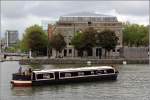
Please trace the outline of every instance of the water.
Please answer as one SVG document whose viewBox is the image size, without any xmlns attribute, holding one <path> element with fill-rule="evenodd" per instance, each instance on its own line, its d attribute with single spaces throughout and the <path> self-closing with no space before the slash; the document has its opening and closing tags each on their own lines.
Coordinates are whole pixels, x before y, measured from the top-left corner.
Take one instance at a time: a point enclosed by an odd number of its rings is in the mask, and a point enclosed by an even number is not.
<svg viewBox="0 0 150 100">
<path fill-rule="evenodd" d="M 19 67 L 19 66 L 18 62 L 2 62 L 0 68 L 1 66 L 1 81 L 0 86 L 1 86 L 0 90 L 1 90 L 0 96 L 1 100 L 150 100 L 150 69 L 149 65 L 120 65 L 118 80 L 114 82 L 107 82 L 109 81 L 101 82 L 92 82 L 73 84 L 58 85 L 46 86 L 39 87 L 17 88 L 12 88 L 10 84 L 11 76 L 11 74 L 17 71 Z M 47 65 L 41 68 L 47 69 L 56 67 L 57 68 L 66 66 L 56 65 Z M 72 66 L 76 66 L 74 65 L 69 65 Z"/>
</svg>

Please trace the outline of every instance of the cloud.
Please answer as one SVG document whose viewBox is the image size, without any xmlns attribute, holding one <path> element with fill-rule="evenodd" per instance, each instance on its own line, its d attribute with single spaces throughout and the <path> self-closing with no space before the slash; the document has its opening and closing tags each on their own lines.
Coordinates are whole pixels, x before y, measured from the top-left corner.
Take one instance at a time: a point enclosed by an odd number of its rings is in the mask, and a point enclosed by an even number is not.
<svg viewBox="0 0 150 100">
<path fill-rule="evenodd" d="M 144 2 L 138 1 L 93 1 L 71 1 L 19 1 L 7 1 L 7 2 L 2 1 L 2 15 L 6 16 L 4 17 L 14 18 L 23 17 L 31 13 L 37 16 L 54 16 L 54 17 L 62 15 L 68 13 L 80 11 L 98 11 L 105 12 L 109 11 L 113 9 L 116 9 L 119 13 L 123 14 L 127 14 L 140 16 L 144 16 L 149 14 L 149 5 L 148 1 L 142 1 Z M 92 6 L 89 6 L 90 5 Z"/>
<path fill-rule="evenodd" d="M 41 21 L 44 20 L 55 20 L 59 18 L 59 16 L 64 15 L 69 13 L 87 11 L 94 12 L 104 14 L 112 15 L 117 16 L 118 20 L 121 21 L 129 21 L 133 23 L 145 24 L 145 25 L 149 24 L 149 1 L 1 1 L 1 22 L 2 20 L 1 27 L 2 31 L 1 31 L 4 35 L 5 30 L 8 29 L 15 29 L 19 30 L 20 36 L 21 37 L 26 27 L 33 24 L 40 24 L 41 26 Z"/>
</svg>

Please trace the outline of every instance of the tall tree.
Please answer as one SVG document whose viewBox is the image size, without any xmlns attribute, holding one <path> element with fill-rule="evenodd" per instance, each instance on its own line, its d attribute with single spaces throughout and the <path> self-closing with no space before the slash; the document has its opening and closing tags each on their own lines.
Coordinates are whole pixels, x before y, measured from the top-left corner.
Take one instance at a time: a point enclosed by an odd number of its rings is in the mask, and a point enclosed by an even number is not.
<svg viewBox="0 0 150 100">
<path fill-rule="evenodd" d="M 76 32 L 73 38 L 72 37 L 71 43 L 74 47 L 77 51 L 78 50 L 80 56 L 84 55 L 82 54 L 83 52 L 83 34 L 81 32 L 77 32 L 77 34 Z"/>
<path fill-rule="evenodd" d="M 66 46 L 66 43 L 63 36 L 59 33 L 57 34 L 55 34 L 51 37 L 50 42 L 51 47 L 55 49 L 56 51 L 56 56 L 57 58 L 57 53 L 62 51 Z"/>
<path fill-rule="evenodd" d="M 105 58 L 108 51 L 108 54 L 113 48 L 114 50 L 118 42 L 118 38 L 115 33 L 114 31 L 109 30 L 105 30 L 103 31 L 98 33 L 97 36 L 97 45 L 100 46 L 105 49 Z"/>
<path fill-rule="evenodd" d="M 41 27 L 37 25 L 34 25 L 29 27 L 25 30 L 25 34 L 23 36 L 22 43 L 21 43 L 24 50 L 31 50 L 34 55 L 37 55 L 39 53 L 46 54 L 47 46 L 48 39 L 46 34 Z"/>
<path fill-rule="evenodd" d="M 86 29 L 82 32 L 77 32 L 73 38 L 72 39 L 72 44 L 75 48 L 76 49 L 78 50 L 80 56 L 84 55 L 82 54 L 84 50 L 85 51 L 89 54 L 89 52 L 92 48 L 93 47 L 95 46 L 95 40 L 96 42 L 95 36 L 97 32 L 96 30 L 90 27 Z"/>
<path fill-rule="evenodd" d="M 149 42 L 149 37 L 148 36 L 149 32 L 148 28 L 149 29 L 148 27 L 142 25 L 134 24 L 126 24 L 124 25 L 123 34 L 123 41 L 124 45 L 131 46 L 138 46 L 136 47 L 141 46 L 146 46 L 149 44 L 148 40 Z"/>
</svg>

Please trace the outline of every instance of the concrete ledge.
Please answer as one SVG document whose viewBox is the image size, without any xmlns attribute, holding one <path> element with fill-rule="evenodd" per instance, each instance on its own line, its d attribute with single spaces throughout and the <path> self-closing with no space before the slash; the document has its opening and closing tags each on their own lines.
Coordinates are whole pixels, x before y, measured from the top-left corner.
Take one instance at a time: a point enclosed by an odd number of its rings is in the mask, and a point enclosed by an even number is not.
<svg viewBox="0 0 150 100">
<path fill-rule="evenodd" d="M 91 64 L 122 64 L 124 60 L 125 62 L 126 60 L 127 64 L 149 64 L 149 59 L 147 58 L 139 58 L 137 59 L 23 59 L 18 62 L 23 65 L 36 64 L 87 64 L 88 61 L 91 61 Z"/>
</svg>

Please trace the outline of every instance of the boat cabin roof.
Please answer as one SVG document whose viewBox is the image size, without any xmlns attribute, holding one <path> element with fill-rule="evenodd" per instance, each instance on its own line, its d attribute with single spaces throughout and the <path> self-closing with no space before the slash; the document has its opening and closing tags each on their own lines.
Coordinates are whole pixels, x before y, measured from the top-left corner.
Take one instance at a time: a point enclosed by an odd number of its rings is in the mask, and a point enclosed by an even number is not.
<svg viewBox="0 0 150 100">
<path fill-rule="evenodd" d="M 109 66 L 95 66 L 91 67 L 86 67 L 76 68 L 72 68 L 58 69 L 54 69 L 46 70 L 32 71 L 37 74 L 44 73 L 58 72 L 68 72 L 79 71 L 83 71 L 96 70 L 109 69 L 115 69 L 113 67 Z"/>
</svg>

